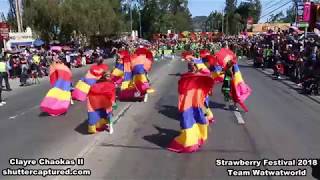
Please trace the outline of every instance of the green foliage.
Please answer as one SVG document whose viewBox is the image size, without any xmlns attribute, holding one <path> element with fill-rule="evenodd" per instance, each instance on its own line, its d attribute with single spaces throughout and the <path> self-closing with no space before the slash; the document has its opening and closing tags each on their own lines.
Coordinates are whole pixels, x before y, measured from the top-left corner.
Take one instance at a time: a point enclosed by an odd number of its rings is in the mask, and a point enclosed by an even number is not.
<svg viewBox="0 0 320 180">
<path fill-rule="evenodd" d="M 104 37 L 112 35 L 119 32 L 122 22 L 120 1 L 116 0 L 41 0 L 25 0 L 24 7 L 24 23 L 32 27 L 40 36 L 46 40 L 58 39 L 62 41 L 68 41 L 74 31 L 78 34 L 84 35 L 88 37 L 96 36 L 100 36 Z"/>
<path fill-rule="evenodd" d="M 245 29 L 248 17 L 253 17 L 254 21 L 254 23 L 258 23 L 261 14 L 261 10 L 262 6 L 260 0 L 248 0 L 240 3 L 240 4 L 237 8 L 237 0 L 226 0 L 226 4 L 224 22 L 227 35 L 228 34 L 236 34 Z"/>
<path fill-rule="evenodd" d="M 16 13 L 15 2 L 14 0 L 8 0 L 9 6 L 9 11 L 7 17 L 7 21 L 9 24 L 11 29 L 17 29 Z"/>
<path fill-rule="evenodd" d="M 23 24 L 30 27 L 42 38 L 47 41 L 57 39 L 62 42 L 70 40 L 73 35 L 89 37 L 111 37 L 121 32 L 131 32 L 131 14 L 132 16 L 132 27 L 135 31 L 140 29 L 140 16 L 141 20 L 142 30 L 145 37 L 151 37 L 152 33 L 167 32 L 169 29 L 177 31 L 192 30 L 191 15 L 188 8 L 188 0 L 23 0 Z M 8 15 L 8 19 L 12 26 L 16 27 L 14 0 L 8 0 L 10 4 L 10 10 Z"/>
<path fill-rule="evenodd" d="M 185 0 L 148 0 L 150 1 L 145 0 L 144 2 L 140 4 L 142 11 L 142 29 L 143 33 L 146 38 L 150 38 L 154 33 L 166 33 L 170 29 L 179 32 L 187 30 L 192 30 L 192 22 L 191 15 L 187 6 L 189 1 Z"/>
<path fill-rule="evenodd" d="M 206 31 L 210 31 L 211 32 L 216 31 L 220 31 L 220 32 L 222 31 L 223 19 L 223 14 L 219 12 L 215 11 L 216 12 L 211 12 L 206 21 Z"/>
</svg>

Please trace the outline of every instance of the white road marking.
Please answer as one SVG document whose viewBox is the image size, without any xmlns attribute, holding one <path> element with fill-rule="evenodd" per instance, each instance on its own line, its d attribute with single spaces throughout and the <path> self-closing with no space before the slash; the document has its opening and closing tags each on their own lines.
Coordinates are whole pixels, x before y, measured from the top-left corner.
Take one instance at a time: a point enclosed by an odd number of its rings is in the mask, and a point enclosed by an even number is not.
<svg viewBox="0 0 320 180">
<path fill-rule="evenodd" d="M 80 153 L 77 154 L 74 159 L 80 158 L 84 158 L 84 157 L 95 149 L 96 145 L 100 143 L 105 134 L 104 132 L 99 132 L 101 133 L 96 134 L 92 141 L 83 148 Z M 130 107 L 135 103 L 133 102 L 134 103 L 129 103 L 125 105 L 125 107 L 121 109 L 121 111 L 112 119 L 114 120 L 113 123 L 119 122 L 118 121 L 122 118 L 120 117 L 124 116 L 125 112 L 130 109 Z M 155 81 L 155 78 L 157 81 L 158 77 L 156 76 L 152 76 L 151 78 L 150 76 L 150 81 Z M 64 167 L 64 169 L 70 168 L 74 168 L 73 169 L 77 167 L 77 165 L 73 166 Z M 62 177 L 57 176 L 54 180 L 58 180 Z M 172 63 L 172 61 L 167 64 L 168 65 Z M 160 71 L 161 67 L 158 71 Z M 115 134 L 114 132 L 113 135 Z M 109 133 L 108 135 L 110 135 Z"/>
<path fill-rule="evenodd" d="M 234 111 L 234 113 L 237 119 L 239 125 L 240 124 L 245 124 L 245 122 L 240 112 L 236 111 Z"/>
<path fill-rule="evenodd" d="M 9 117 L 8 119 L 15 119 L 20 116 L 22 116 L 27 113 L 35 109 L 39 108 L 38 104 L 37 106 L 31 107 L 33 108 L 27 109 L 27 110 L 17 114 Z"/>
</svg>

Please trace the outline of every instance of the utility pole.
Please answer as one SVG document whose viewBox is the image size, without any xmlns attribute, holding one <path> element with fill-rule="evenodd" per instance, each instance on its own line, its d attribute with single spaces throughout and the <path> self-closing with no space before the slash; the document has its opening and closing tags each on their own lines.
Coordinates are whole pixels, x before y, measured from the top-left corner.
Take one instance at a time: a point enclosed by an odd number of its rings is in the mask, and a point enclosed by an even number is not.
<svg viewBox="0 0 320 180">
<path fill-rule="evenodd" d="M 131 30 L 131 34 L 133 30 L 133 26 L 132 13 L 132 0 L 130 0 L 130 20 Z"/>
<path fill-rule="evenodd" d="M 20 7 L 19 2 L 20 4 L 19 0 L 15 0 L 16 14 L 17 24 L 18 28 L 18 32 L 22 32 L 22 27 L 20 15 Z"/>
<path fill-rule="evenodd" d="M 226 32 L 227 36 L 229 33 L 228 20 L 228 13 L 226 13 Z"/>
<path fill-rule="evenodd" d="M 224 33 L 224 11 L 222 11 L 222 33 Z"/>
<path fill-rule="evenodd" d="M 139 10 L 139 25 L 140 29 L 139 27 L 140 31 L 140 38 L 142 38 L 142 32 L 141 19 L 141 10 Z"/>
</svg>

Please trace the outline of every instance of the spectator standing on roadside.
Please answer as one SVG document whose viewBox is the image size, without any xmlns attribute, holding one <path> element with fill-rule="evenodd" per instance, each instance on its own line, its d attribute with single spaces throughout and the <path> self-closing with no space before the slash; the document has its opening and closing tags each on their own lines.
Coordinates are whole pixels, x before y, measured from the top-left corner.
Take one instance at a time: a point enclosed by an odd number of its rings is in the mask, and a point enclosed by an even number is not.
<svg viewBox="0 0 320 180">
<path fill-rule="evenodd" d="M 21 69 L 20 82 L 20 86 L 25 86 L 27 82 L 28 74 L 28 61 L 22 56 L 20 56 L 19 59 L 20 59 Z"/>
<path fill-rule="evenodd" d="M 8 80 L 7 66 L 6 63 L 2 57 L 0 57 L 0 106 L 2 106 L 6 104 L 6 103 L 7 102 L 3 101 L 2 96 L 2 84 L 3 78 L 5 81 L 9 81 Z M 7 86 L 7 83 L 6 84 Z M 7 88 L 8 90 L 8 87 Z M 10 87 L 9 88 L 10 90 Z"/>
<path fill-rule="evenodd" d="M 66 64 L 69 69 L 71 69 L 71 58 L 70 53 L 68 50 L 66 53 L 65 59 L 66 57 Z"/>
</svg>

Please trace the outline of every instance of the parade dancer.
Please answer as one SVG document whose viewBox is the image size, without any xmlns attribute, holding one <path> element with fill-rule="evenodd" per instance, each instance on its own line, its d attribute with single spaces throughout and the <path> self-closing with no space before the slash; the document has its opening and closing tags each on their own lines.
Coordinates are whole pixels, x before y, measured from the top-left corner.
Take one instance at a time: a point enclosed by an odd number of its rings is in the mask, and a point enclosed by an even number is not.
<svg viewBox="0 0 320 180">
<path fill-rule="evenodd" d="M 150 87 L 150 83 L 147 74 L 151 69 L 153 61 L 153 57 L 152 53 L 148 50 L 144 48 L 138 48 L 133 55 L 129 58 L 125 58 L 124 61 L 124 70 L 125 74 L 124 77 L 124 81 L 122 82 L 121 89 L 119 96 L 119 100 L 126 101 L 136 100 L 140 100 L 146 102 L 147 102 L 148 94 L 153 93 L 154 89 Z"/>
<path fill-rule="evenodd" d="M 131 55 L 130 54 L 129 51 L 124 50 L 120 50 L 117 55 L 116 63 L 114 69 L 112 70 L 111 77 L 112 81 L 118 86 L 120 86 L 124 78 L 124 64 L 123 59 Z"/>
<path fill-rule="evenodd" d="M 208 135 L 208 121 L 204 114 L 205 105 L 204 103 L 206 98 L 213 87 L 214 81 L 210 76 L 200 73 L 190 73 L 190 72 L 182 75 L 178 83 L 178 89 L 179 97 L 178 108 L 181 115 L 180 123 L 181 129 L 180 135 L 173 140 L 168 147 L 168 150 L 175 152 L 182 153 L 189 153 L 193 152 L 198 151 L 207 139 Z"/>
<path fill-rule="evenodd" d="M 113 114 L 113 106 L 115 106 L 116 102 L 116 93 L 115 86 L 113 82 L 110 77 L 110 72 L 104 72 L 102 77 L 93 85 L 92 85 L 88 94 L 87 106 L 88 110 L 88 131 L 90 134 L 94 134 L 98 132 L 99 131 L 103 131 L 107 129 L 109 129 L 109 133 L 112 134 L 113 132 L 112 118 Z"/>
<path fill-rule="evenodd" d="M 230 104 L 231 98 L 233 101 L 235 110 L 238 110 L 237 105 L 238 104 L 248 113 L 248 109 L 244 103 L 244 102 L 250 95 L 252 90 L 251 89 L 244 81 L 238 65 L 237 62 L 237 58 L 235 54 L 228 48 L 226 47 L 227 48 L 222 48 L 216 55 L 219 65 L 223 67 L 224 73 L 224 79 L 222 87 L 222 93 L 223 93 L 226 104 L 225 110 L 226 109 L 228 109 L 228 104 L 230 108 Z"/>
<path fill-rule="evenodd" d="M 108 66 L 104 64 L 103 63 L 104 59 L 106 59 L 106 57 L 98 57 L 97 55 L 96 60 L 96 64 L 90 67 L 89 71 L 87 73 L 84 78 L 81 78 L 77 83 L 72 93 L 72 97 L 74 100 L 83 101 L 81 102 L 86 101 L 88 92 L 89 92 L 91 86 L 95 84 L 97 80 L 101 78 L 103 74 L 103 72 L 108 70 Z"/>
<path fill-rule="evenodd" d="M 198 59 L 192 56 L 194 55 L 190 54 L 191 53 L 187 54 L 189 53 L 185 54 L 185 59 L 189 62 L 188 64 L 189 68 L 189 72 L 198 73 L 199 73 L 210 76 L 210 71 L 206 66 L 203 61 L 203 59 Z M 204 109 L 203 111 L 205 112 L 205 116 L 209 123 L 211 123 L 215 122 L 214 116 L 209 106 L 209 96 L 212 95 L 212 90 L 205 99 L 204 103 L 205 105 Z M 208 54 L 206 53 L 204 53 L 200 55 L 204 56 L 203 57 Z"/>
<path fill-rule="evenodd" d="M 58 116 L 63 114 L 66 113 L 70 105 L 71 101 L 71 83 L 72 75 L 71 71 L 67 66 L 63 64 L 61 60 L 57 59 L 53 60 L 55 61 L 50 67 L 50 83 L 52 88 L 49 91 L 45 97 L 42 101 L 40 105 L 41 112 L 45 112 L 52 116 Z"/>
</svg>

